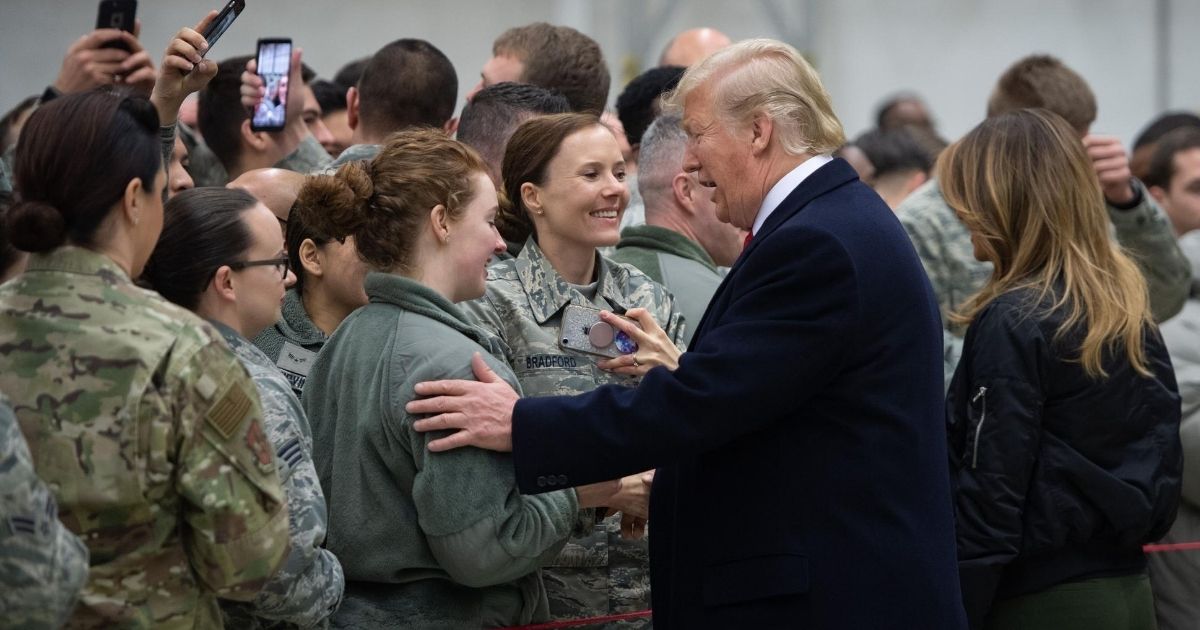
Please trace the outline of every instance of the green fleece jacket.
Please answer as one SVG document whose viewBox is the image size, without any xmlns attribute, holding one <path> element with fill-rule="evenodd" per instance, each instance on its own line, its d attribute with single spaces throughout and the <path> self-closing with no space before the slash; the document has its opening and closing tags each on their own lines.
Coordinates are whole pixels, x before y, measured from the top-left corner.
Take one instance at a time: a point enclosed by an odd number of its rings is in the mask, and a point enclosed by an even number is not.
<svg viewBox="0 0 1200 630">
<path fill-rule="evenodd" d="M 579 506 L 573 489 L 527 497 L 517 491 L 511 456 L 471 447 L 430 454 L 426 443 L 446 433 L 422 434 L 412 430 L 413 418 L 404 410 L 417 382 L 441 379 L 472 379 L 471 356 L 479 351 L 499 376 L 517 388 L 517 380 L 505 363 L 492 355 L 500 350 L 499 341 L 469 324 L 456 306 L 418 282 L 390 274 L 370 273 L 364 285 L 371 302 L 348 317 L 322 349 L 310 372 L 303 402 L 313 428 L 314 457 L 320 482 L 328 499 L 330 519 L 327 546 L 342 562 L 347 582 L 345 599 L 333 623 L 343 627 L 477 628 L 526 624 L 549 618 L 546 597 L 538 567 L 555 557 L 571 532 Z"/>
</svg>

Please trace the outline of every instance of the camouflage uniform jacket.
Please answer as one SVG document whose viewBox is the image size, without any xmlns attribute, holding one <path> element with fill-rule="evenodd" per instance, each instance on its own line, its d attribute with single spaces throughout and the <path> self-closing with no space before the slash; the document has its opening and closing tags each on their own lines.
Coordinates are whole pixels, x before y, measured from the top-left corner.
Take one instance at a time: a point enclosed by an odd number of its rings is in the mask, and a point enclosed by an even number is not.
<svg viewBox="0 0 1200 630">
<path fill-rule="evenodd" d="M 213 323 L 252 377 L 262 402 L 265 428 L 270 442 L 275 451 L 279 475 L 286 494 L 289 518 L 290 551 L 285 563 L 250 604 L 228 603 L 223 605 L 228 627 L 249 628 L 267 625 L 263 620 L 273 620 L 304 628 L 328 627 L 328 620 L 339 604 L 344 590 L 343 572 L 337 558 L 323 547 L 327 526 L 326 502 L 312 461 L 312 435 L 307 419 L 287 380 L 262 352 L 234 330 L 218 322 Z"/>
<path fill-rule="evenodd" d="M 606 372 L 596 367 L 597 356 L 562 349 L 558 344 L 563 308 L 569 304 L 610 309 L 619 315 L 634 307 L 647 308 L 675 343 L 683 348 L 686 325 L 670 293 L 637 269 L 597 256 L 598 279 L 596 301 L 590 301 L 558 274 L 533 238 L 528 239 L 516 259 L 499 262 L 489 268 L 486 295 L 463 306 L 482 328 L 499 336 L 506 345 L 506 357 L 520 383 L 525 396 L 573 395 L 587 392 L 606 384 L 636 385 L 638 380 Z M 643 610 L 650 608 L 647 541 L 621 539 L 618 519 L 613 516 L 593 531 L 585 525 L 591 521 L 592 511 L 585 511 L 577 532 L 557 559 L 544 569 L 552 616 L 557 619 L 605 615 Z"/>
<path fill-rule="evenodd" d="M 322 167 L 313 169 L 309 172 L 320 174 L 334 174 L 341 166 L 350 162 L 362 160 L 371 160 L 381 151 L 381 145 L 373 144 L 355 144 L 345 149 L 336 159 Z"/>
<path fill-rule="evenodd" d="M 991 275 L 992 264 L 975 260 L 969 232 L 943 198 L 937 180 L 931 180 L 915 191 L 897 209 L 898 218 L 910 237 L 928 275 L 942 311 L 944 326 L 954 334 L 947 335 L 945 347 L 947 385 L 961 350 L 961 329 L 950 326 L 947 315 L 983 286 Z M 1163 321 L 1178 313 L 1187 297 L 1191 278 L 1190 266 L 1177 245 L 1170 223 L 1140 182 L 1134 181 L 1138 202 L 1130 209 L 1121 209 L 1108 205 L 1108 212 L 1117 240 L 1137 262 L 1147 281 L 1152 311 L 1157 320 Z"/>
<path fill-rule="evenodd" d="M 297 398 L 301 398 L 309 372 L 316 357 L 328 338 L 309 317 L 299 293 L 293 288 L 286 292 L 281 310 L 282 316 L 276 323 L 265 329 L 255 337 L 252 343 L 268 357 L 288 381 Z"/>
<path fill-rule="evenodd" d="M 323 170 L 331 165 L 333 159 L 314 136 L 308 134 L 295 151 L 276 164 L 278 168 L 306 174 Z"/>
<path fill-rule="evenodd" d="M 414 432 L 405 404 L 414 398 L 415 383 L 433 379 L 472 379 L 471 356 L 478 351 L 511 386 L 517 381 L 495 353 L 500 343 L 468 323 L 458 307 L 418 282 L 388 273 L 369 273 L 364 284 L 370 303 L 350 314 L 320 353 L 313 368 L 303 402 L 313 427 L 317 472 L 331 504 L 328 546 L 340 558 L 347 577 L 346 597 L 334 620 L 335 627 L 471 628 L 519 625 L 548 619 L 546 593 L 537 567 L 555 556 L 570 533 L 579 506 L 573 490 L 524 497 L 517 489 L 511 455 L 471 447 L 430 454 L 426 444 L 440 435 Z"/>
<path fill-rule="evenodd" d="M 56 629 L 61 626 L 73 608 L 88 575 L 88 552 L 84 544 L 58 520 L 56 502 L 49 489 L 36 475 L 25 440 L 9 407 L 0 398 L 0 628 Z"/>
<path fill-rule="evenodd" d="M 133 284 L 123 270 L 105 256 L 82 248 L 67 247 L 31 257 L 26 273 L 0 286 L 0 391 L 6 392 L 28 443 L 37 472 L 55 492 L 61 520 L 89 546 L 90 577 L 68 625 L 87 628 L 177 628 L 220 627 L 217 597 L 250 601 L 287 555 L 287 510 L 272 451 L 263 429 L 259 400 L 249 376 L 214 329 L 194 315 Z"/>
</svg>

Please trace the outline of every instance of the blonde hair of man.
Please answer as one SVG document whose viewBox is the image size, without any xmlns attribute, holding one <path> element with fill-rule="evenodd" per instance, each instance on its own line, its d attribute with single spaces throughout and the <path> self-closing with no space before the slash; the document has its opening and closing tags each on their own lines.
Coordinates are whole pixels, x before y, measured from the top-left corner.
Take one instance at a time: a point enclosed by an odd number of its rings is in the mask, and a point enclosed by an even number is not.
<svg viewBox="0 0 1200 630">
<path fill-rule="evenodd" d="M 746 125 L 761 111 L 775 123 L 779 144 L 786 153 L 796 156 L 830 154 L 846 142 L 843 127 L 833 110 L 830 97 L 815 70 L 794 47 L 779 41 L 767 39 L 752 39 L 739 42 L 717 52 L 698 64 L 689 68 L 666 102 L 673 108 L 681 108 L 689 93 L 703 85 L 709 85 L 713 92 L 717 115 L 722 120 L 733 125 Z"/>
</svg>

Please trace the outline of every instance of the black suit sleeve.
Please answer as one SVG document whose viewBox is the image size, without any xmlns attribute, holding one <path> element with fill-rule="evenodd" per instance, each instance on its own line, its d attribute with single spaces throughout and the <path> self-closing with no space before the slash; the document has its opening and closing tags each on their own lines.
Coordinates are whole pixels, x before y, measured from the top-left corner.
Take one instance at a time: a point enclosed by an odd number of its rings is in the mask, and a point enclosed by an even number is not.
<svg viewBox="0 0 1200 630">
<path fill-rule="evenodd" d="M 515 408 L 513 435 L 516 472 L 522 492 L 542 492 L 566 485 L 584 485 L 666 465 L 688 456 L 706 452 L 767 425 L 785 420 L 835 378 L 850 350 L 860 341 L 854 337 L 860 317 L 855 270 L 850 254 L 832 234 L 810 227 L 786 224 L 754 245 L 714 299 L 712 319 L 697 346 L 683 355 L 675 373 L 662 368 L 651 370 L 636 390 L 610 385 L 580 396 L 522 399 Z M 545 483 L 553 477 L 558 485 Z"/>
</svg>

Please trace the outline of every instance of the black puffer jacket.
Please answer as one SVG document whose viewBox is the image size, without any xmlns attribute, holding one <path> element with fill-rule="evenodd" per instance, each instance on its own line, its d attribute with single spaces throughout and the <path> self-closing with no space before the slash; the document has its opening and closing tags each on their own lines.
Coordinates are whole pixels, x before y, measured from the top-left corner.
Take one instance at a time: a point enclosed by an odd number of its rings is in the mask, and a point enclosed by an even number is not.
<svg viewBox="0 0 1200 630">
<path fill-rule="evenodd" d="M 1067 581 L 1138 573 L 1146 567 L 1140 545 L 1161 538 L 1173 521 L 1179 496 L 1182 461 L 1179 433 L 1180 401 L 1168 353 L 1156 328 L 1147 330 L 1144 337 L 1151 379 L 1138 374 L 1119 351 L 1103 361 L 1109 378 L 1097 381 L 1087 376 L 1077 359 L 1080 335 L 1068 335 L 1056 342 L 1055 335 L 1064 313 L 1048 311 L 1049 300 L 1037 307 L 1033 290 L 1005 294 L 984 308 L 967 331 L 963 353 L 948 394 L 947 411 L 951 472 L 955 492 L 959 565 L 964 601 L 972 628 L 980 626 L 993 601 L 1045 589 Z"/>
</svg>

